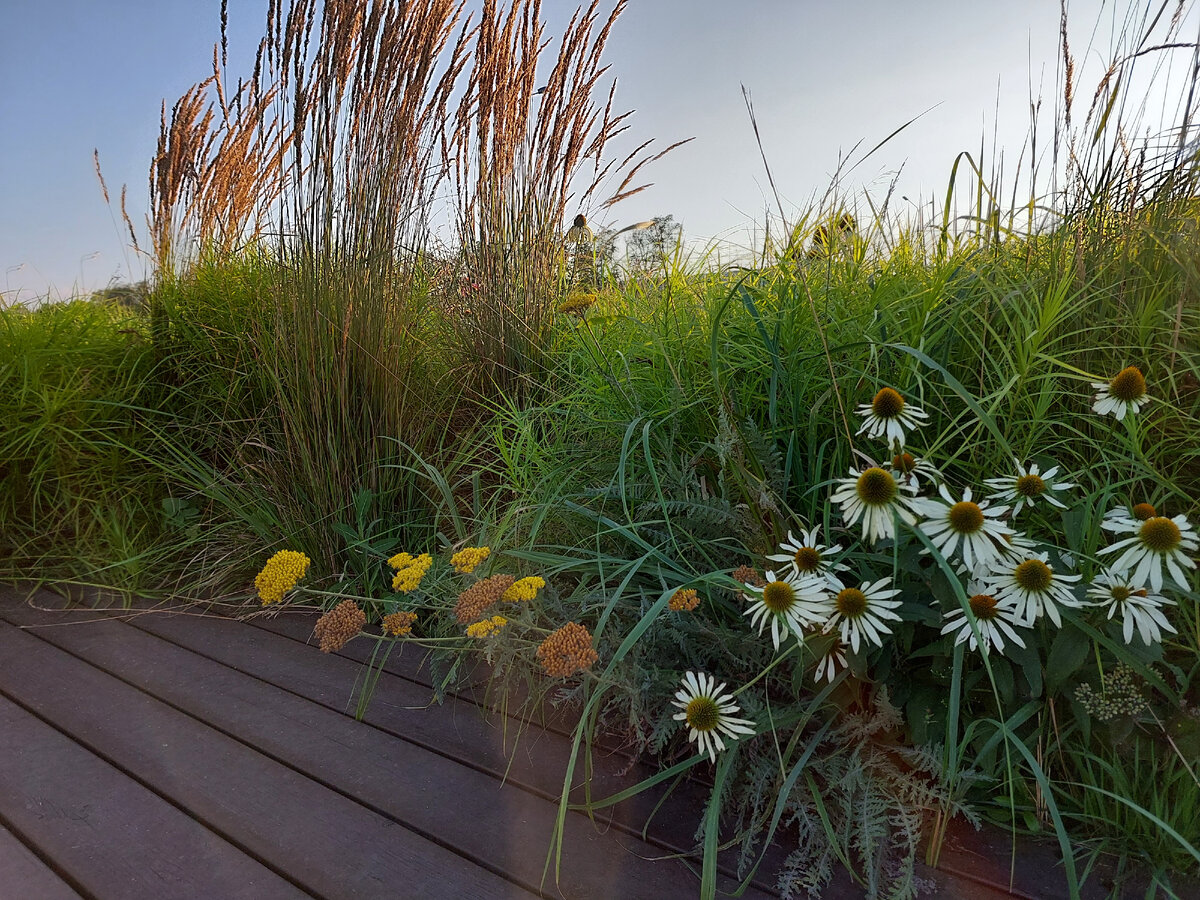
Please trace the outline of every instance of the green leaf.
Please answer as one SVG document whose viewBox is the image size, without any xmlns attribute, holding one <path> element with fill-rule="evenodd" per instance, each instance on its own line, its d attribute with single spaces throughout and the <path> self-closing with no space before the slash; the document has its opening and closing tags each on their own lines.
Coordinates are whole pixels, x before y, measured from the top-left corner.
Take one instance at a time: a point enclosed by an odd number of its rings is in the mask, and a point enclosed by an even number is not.
<svg viewBox="0 0 1200 900">
<path fill-rule="evenodd" d="M 1063 626 L 1055 637 L 1047 658 L 1045 676 L 1047 691 L 1052 695 L 1056 694 L 1066 681 L 1077 672 L 1088 658 L 1091 651 L 1091 642 L 1085 633 L 1068 622 L 1064 622 Z"/>
</svg>

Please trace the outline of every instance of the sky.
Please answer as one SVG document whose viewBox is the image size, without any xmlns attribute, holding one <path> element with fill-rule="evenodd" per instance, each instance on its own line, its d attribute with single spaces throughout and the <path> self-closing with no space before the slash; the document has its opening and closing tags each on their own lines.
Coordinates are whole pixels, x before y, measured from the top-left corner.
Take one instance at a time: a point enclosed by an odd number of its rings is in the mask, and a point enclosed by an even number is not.
<svg viewBox="0 0 1200 900">
<path fill-rule="evenodd" d="M 787 216 L 796 217 L 824 195 L 842 158 L 859 144 L 858 156 L 913 118 L 914 122 L 843 179 L 843 197 L 882 196 L 899 172 L 895 203 L 922 204 L 945 193 L 951 167 L 960 151 L 1004 153 L 1006 172 L 1012 171 L 1029 132 L 1031 96 L 1043 98 L 1043 130 L 1051 127 L 1061 71 L 1058 0 L 1006 0 L 1002 3 L 953 0 L 860 0 L 852 4 L 807 0 L 633 0 L 615 27 L 605 58 L 618 81 L 617 106 L 635 111 L 627 140 L 634 144 L 653 137 L 660 148 L 682 138 L 695 138 L 643 172 L 654 187 L 593 218 L 595 224 L 618 227 L 670 213 L 693 245 L 748 246 L 777 209 L 744 103 L 742 86 L 751 92 L 763 145 Z M 160 108 L 210 73 L 214 42 L 218 41 L 220 0 L 4 0 L 0 45 L 0 255 L 4 303 L 70 296 L 149 276 L 148 263 L 131 249 L 116 203 L 123 183 L 128 185 L 130 214 L 139 226 L 147 209 L 147 173 L 158 135 Z M 1071 0 L 1069 38 L 1084 102 L 1089 99 L 1109 57 L 1111 23 L 1150 3 Z M 249 71 L 265 17 L 266 0 L 230 0 L 230 71 Z M 543 0 L 548 32 L 557 35 L 577 4 L 564 0 Z M 1183 33 L 1194 41 L 1200 14 L 1187 0 Z M 114 205 L 106 206 L 93 168 L 96 149 Z M 1191 50 L 1152 54 L 1175 62 L 1175 72 L 1191 64 Z"/>
</svg>

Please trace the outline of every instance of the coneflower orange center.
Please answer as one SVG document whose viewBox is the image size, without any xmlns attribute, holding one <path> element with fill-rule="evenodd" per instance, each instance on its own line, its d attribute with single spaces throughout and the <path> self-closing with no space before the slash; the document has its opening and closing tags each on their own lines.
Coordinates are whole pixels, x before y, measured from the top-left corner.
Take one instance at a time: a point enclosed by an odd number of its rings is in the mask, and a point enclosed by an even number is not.
<svg viewBox="0 0 1200 900">
<path fill-rule="evenodd" d="M 971 501 L 960 501 L 949 508 L 948 517 L 949 524 L 957 532 L 963 534 L 973 534 L 979 531 L 984 523 L 984 516 L 979 506 Z"/>
<path fill-rule="evenodd" d="M 790 610 L 796 601 L 795 591 L 791 585 L 783 581 L 774 581 L 766 586 L 763 591 L 763 602 L 767 609 L 776 614 L 782 614 Z"/>
<path fill-rule="evenodd" d="M 698 732 L 707 732 L 715 729 L 720 719 L 720 712 L 718 706 L 714 700 L 708 697 L 696 697 L 689 702 L 685 710 L 687 725 Z"/>
<path fill-rule="evenodd" d="M 1038 475 L 1030 473 L 1019 477 L 1016 482 L 1015 488 L 1017 493 L 1026 497 L 1035 497 L 1040 495 L 1045 491 L 1046 487 L 1044 480 Z"/>
<path fill-rule="evenodd" d="M 856 484 L 856 490 L 859 497 L 863 502 L 869 505 L 880 506 L 888 504 L 895 499 L 898 489 L 895 479 L 884 469 L 877 467 L 873 467 L 864 471 L 859 477 Z"/>
<path fill-rule="evenodd" d="M 916 460 L 911 454 L 905 453 L 894 456 L 892 464 L 893 469 L 904 474 L 910 474 L 916 469 Z"/>
<path fill-rule="evenodd" d="M 797 569 L 802 572 L 814 572 L 818 570 L 821 564 L 822 558 L 820 553 L 814 547 L 801 547 L 796 552 L 794 556 L 794 562 Z"/>
<path fill-rule="evenodd" d="M 1045 562 L 1035 559 L 1029 559 L 1019 564 L 1014 571 L 1014 579 L 1019 586 L 1029 592 L 1038 593 L 1046 591 L 1052 582 L 1053 576 L 1052 570 Z"/>
<path fill-rule="evenodd" d="M 1146 382 L 1142 373 L 1137 367 L 1129 366 L 1120 371 L 1111 381 L 1109 387 L 1110 394 L 1120 400 L 1130 402 L 1141 399 L 1146 394 Z"/>
<path fill-rule="evenodd" d="M 872 410 L 875 416 L 886 419 L 894 418 L 901 413 L 905 405 L 903 397 L 895 390 L 889 387 L 885 387 L 878 391 L 872 402 Z"/>
<path fill-rule="evenodd" d="M 862 591 L 856 588 L 846 588 L 838 593 L 835 600 L 837 611 L 848 619 L 855 619 L 862 615 L 868 607 L 868 599 Z"/>
<path fill-rule="evenodd" d="M 969 604 L 972 611 L 976 618 L 982 620 L 989 620 L 997 617 L 997 602 L 993 596 L 985 594 L 975 594 L 969 600 Z"/>
<path fill-rule="evenodd" d="M 1181 533 L 1179 527 L 1169 517 L 1155 516 L 1144 521 L 1140 528 L 1139 535 L 1143 544 L 1154 552 L 1165 553 L 1175 549 L 1181 543 Z"/>
<path fill-rule="evenodd" d="M 1151 504 L 1143 502 L 1135 505 L 1132 509 L 1134 516 L 1138 519 L 1143 521 L 1157 516 L 1156 508 Z"/>
</svg>

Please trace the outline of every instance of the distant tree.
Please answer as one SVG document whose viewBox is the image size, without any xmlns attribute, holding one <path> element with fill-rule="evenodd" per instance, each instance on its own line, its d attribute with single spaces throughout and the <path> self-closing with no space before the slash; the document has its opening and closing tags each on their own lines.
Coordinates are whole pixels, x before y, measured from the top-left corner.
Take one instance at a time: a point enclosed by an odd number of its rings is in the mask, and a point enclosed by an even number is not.
<svg viewBox="0 0 1200 900">
<path fill-rule="evenodd" d="M 672 215 L 668 215 L 654 218 L 648 227 L 630 233 L 626 241 L 626 258 L 627 264 L 632 272 L 651 276 L 665 274 L 667 261 L 674 253 L 682 234 L 682 225 L 676 221 Z"/>
<path fill-rule="evenodd" d="M 92 293 L 90 298 L 93 302 L 112 303 L 136 310 L 142 310 L 146 308 L 149 291 L 148 283 L 144 280 L 136 283 L 123 283 L 113 284 Z"/>
</svg>

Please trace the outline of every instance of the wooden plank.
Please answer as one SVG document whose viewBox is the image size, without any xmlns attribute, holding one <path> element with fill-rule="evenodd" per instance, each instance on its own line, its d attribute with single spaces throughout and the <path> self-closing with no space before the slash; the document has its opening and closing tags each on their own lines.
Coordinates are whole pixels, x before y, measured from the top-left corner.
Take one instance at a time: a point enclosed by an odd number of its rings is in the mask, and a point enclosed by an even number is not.
<svg viewBox="0 0 1200 900">
<path fill-rule="evenodd" d="M 489 861 L 511 879 L 534 891 L 539 890 L 557 806 L 476 771 L 217 663 L 113 619 L 78 625 L 36 628 L 36 635 L 120 679 L 135 680 L 143 690 L 251 745 L 407 827 L 421 831 L 466 856 Z M 562 876 L 553 893 L 577 897 L 595 896 L 599 891 L 612 896 L 693 897 L 698 885 L 679 861 L 652 861 L 662 850 L 633 838 L 600 833 L 583 817 L 573 814 L 566 819 Z M 61 622 L 67 617 L 24 610 L 5 610 L 8 620 L 25 625 Z M 751 890 L 747 897 L 766 896 Z M 436 708 L 422 714 L 438 715 Z"/>
<path fill-rule="evenodd" d="M 547 799 L 559 798 L 571 744 L 561 736 L 528 728 L 519 735 L 505 731 L 505 723 L 486 719 L 474 705 L 449 696 L 441 706 L 432 707 L 429 689 L 385 673 L 380 680 L 364 721 L 387 732 L 474 767 Z M 130 622 L 140 628 L 340 712 L 350 710 L 349 693 L 362 666 L 333 654 L 321 654 L 286 638 L 230 620 L 212 617 L 157 615 L 138 616 Z M 654 818 L 654 839 L 670 852 L 690 852 L 698 814 L 706 796 L 698 786 L 685 783 L 666 802 L 678 815 L 662 813 Z M 600 799 L 636 783 L 649 769 L 638 771 L 636 776 L 620 774 L 627 761 L 596 755 L 591 780 L 591 797 Z M 648 816 L 666 788 L 646 792 L 615 809 L 611 822 L 633 834 L 640 833 Z M 573 798 L 581 801 L 586 774 L 580 764 L 576 770 Z"/>
<path fill-rule="evenodd" d="M 223 836 L 317 896 L 330 897 L 394 898 L 401 889 L 422 897 L 530 897 L 530 893 L 462 857 L 286 767 L 103 672 L 10 625 L 0 623 L 0 655 L 6 662 L 0 673 L 0 691 L 40 715 L 86 748 L 110 761 Z"/>
<path fill-rule="evenodd" d="M 33 897 L 39 900 L 80 900 L 80 895 L 66 883 L 13 834 L 0 825 L 0 900 L 28 900 Z"/>
<path fill-rule="evenodd" d="M 0 698 L 0 815 L 41 851 L 85 893 L 101 900 L 156 900 L 209 897 L 292 900 L 308 896 L 162 799 L 6 698 Z M 5 861 L 0 893 L 22 900 L 55 896 L 53 889 L 20 891 Z M 18 660 L 5 655 L 4 673 Z M 76 896 L 68 889 L 61 896 Z"/>
</svg>

